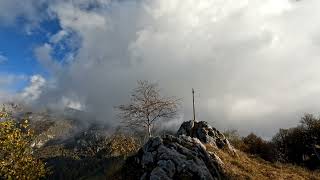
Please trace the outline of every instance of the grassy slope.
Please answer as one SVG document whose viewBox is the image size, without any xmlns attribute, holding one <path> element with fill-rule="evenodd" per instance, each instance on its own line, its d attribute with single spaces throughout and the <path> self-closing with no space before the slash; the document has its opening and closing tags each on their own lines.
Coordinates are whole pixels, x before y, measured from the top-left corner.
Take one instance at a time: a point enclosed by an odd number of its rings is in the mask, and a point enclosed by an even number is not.
<svg viewBox="0 0 320 180">
<path fill-rule="evenodd" d="M 280 180 L 284 180 L 288 179 L 292 180 L 309 179 L 320 179 L 320 172 L 316 172 L 310 171 L 301 167 L 285 164 L 275 163 L 271 163 L 255 157 L 247 155 L 246 153 L 240 152 L 238 150 L 238 158 L 232 155 L 225 151 L 219 150 L 208 145 L 207 146 L 207 150 L 210 151 L 215 152 L 221 159 L 224 162 L 225 172 L 230 179 L 257 179 L 261 180 L 265 179 Z"/>
</svg>

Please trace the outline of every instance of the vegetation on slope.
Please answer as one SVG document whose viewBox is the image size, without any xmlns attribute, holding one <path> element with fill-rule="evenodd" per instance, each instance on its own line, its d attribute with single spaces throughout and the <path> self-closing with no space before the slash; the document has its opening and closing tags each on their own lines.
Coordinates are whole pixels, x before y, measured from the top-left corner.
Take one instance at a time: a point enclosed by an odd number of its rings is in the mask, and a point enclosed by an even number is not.
<svg viewBox="0 0 320 180">
<path fill-rule="evenodd" d="M 311 171 L 302 167 L 288 164 L 274 163 L 269 162 L 255 156 L 249 155 L 243 152 L 238 151 L 238 156 L 234 156 L 226 151 L 220 150 L 211 146 L 207 144 L 206 147 L 209 152 L 211 151 L 216 153 L 221 159 L 224 164 L 224 169 L 229 179 L 235 180 L 244 179 L 261 179 L 259 180 L 268 179 L 278 180 L 287 179 L 295 180 L 308 179 L 320 179 L 320 172 L 315 171 Z"/>
<path fill-rule="evenodd" d="M 238 149 L 249 154 L 256 155 L 265 160 L 272 162 L 278 162 L 295 164 L 304 167 L 306 167 L 312 170 L 320 169 L 320 119 L 311 114 L 305 114 L 301 119 L 300 123 L 295 127 L 287 129 L 280 129 L 278 133 L 274 135 L 272 139 L 268 141 L 252 133 L 245 137 L 240 137 L 236 130 L 230 130 L 225 132 L 225 134 L 233 145 Z"/>
<path fill-rule="evenodd" d="M 22 118 L 11 118 L 9 113 L 0 112 L 0 157 L 1 161 L 0 168 L 0 178 L 11 179 L 38 179 L 46 175 L 45 179 L 118 179 L 127 157 L 137 152 L 142 143 L 139 143 L 137 135 L 130 132 L 126 135 L 118 132 L 111 136 L 106 134 L 106 129 L 97 125 L 90 129 L 83 129 L 76 134 L 72 133 L 66 133 L 75 126 L 77 122 L 72 123 L 66 120 L 51 119 L 45 115 L 43 119 L 29 122 Z M 308 114 L 302 117 L 300 124 L 295 127 L 287 129 L 280 129 L 278 133 L 269 141 L 265 140 L 258 136 L 252 133 L 245 137 L 240 137 L 236 131 L 229 131 L 224 134 L 238 150 L 238 156 L 234 156 L 226 152 L 207 145 L 207 150 L 215 152 L 221 159 L 224 164 L 224 169 L 230 179 L 320 179 L 320 174 L 319 170 L 320 160 L 317 156 L 317 152 L 319 152 L 320 136 L 320 119 Z M 44 142 L 42 146 L 34 147 L 29 145 L 40 140 Z M 48 141 L 43 141 L 47 136 L 53 136 Z M 50 174 L 46 172 L 45 164 L 50 170 Z M 66 137 L 65 134 L 73 134 L 61 140 L 60 137 Z M 167 134 L 161 131 L 157 134 Z M 131 127 L 130 131 L 137 131 Z M 36 113 L 31 115 L 36 117 Z"/>
<path fill-rule="evenodd" d="M 39 160 L 33 156 L 33 151 L 30 145 L 33 139 L 33 131 L 29 128 L 29 124 L 28 120 L 24 120 L 19 123 L 13 120 L 9 114 L 5 112 L 0 112 L 0 117 L 3 121 L 0 124 L 0 179 L 38 179 L 45 176 L 46 172 L 44 163 Z"/>
<path fill-rule="evenodd" d="M 48 144 L 38 149 L 35 153 L 37 157 L 43 159 L 51 169 L 52 173 L 45 178 L 50 179 L 104 179 L 110 176 L 122 166 L 127 156 L 128 156 L 136 152 L 139 147 L 139 145 L 134 138 L 126 135 L 117 133 L 109 137 L 102 136 L 97 138 L 94 130 L 93 132 L 87 131 L 82 133 L 73 140 L 65 140 L 68 142 L 62 142 L 55 144 Z"/>
</svg>

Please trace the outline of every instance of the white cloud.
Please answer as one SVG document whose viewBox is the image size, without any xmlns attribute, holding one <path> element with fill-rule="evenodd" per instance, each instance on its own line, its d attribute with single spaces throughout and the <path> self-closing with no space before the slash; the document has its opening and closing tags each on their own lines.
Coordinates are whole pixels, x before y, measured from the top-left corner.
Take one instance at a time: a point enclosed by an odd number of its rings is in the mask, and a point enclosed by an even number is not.
<svg viewBox="0 0 320 180">
<path fill-rule="evenodd" d="M 53 6 L 51 10 L 55 12 L 57 15 L 63 28 L 71 28 L 72 30 L 76 30 L 79 32 L 85 32 L 89 29 L 103 29 L 107 28 L 107 22 L 106 18 L 94 12 L 82 10 L 73 3 L 67 2 L 63 3 L 59 3 L 54 6 Z"/>
<path fill-rule="evenodd" d="M 41 46 L 35 48 L 34 51 L 36 57 L 41 64 L 51 73 L 53 73 L 53 74 L 58 72 L 60 68 L 61 68 L 59 63 L 52 58 L 53 49 L 51 45 L 47 43 L 46 43 Z"/>
<path fill-rule="evenodd" d="M 308 23 L 304 18 L 311 19 L 316 18 L 316 14 L 309 13 L 319 4 L 316 0 L 309 3 L 294 4 L 285 0 L 252 1 L 240 0 L 234 1 L 230 0 L 198 1 L 189 0 L 185 1 L 172 0 L 168 1 L 152 1 L 111 3 L 107 9 L 102 8 L 94 11 L 87 11 L 73 4 L 59 4 L 53 8 L 60 20 L 62 27 L 73 30 L 82 39 L 79 52 L 75 57 L 75 62 L 65 69 L 65 74 L 56 77 L 58 86 L 63 88 L 62 94 L 74 93 L 79 97 L 85 97 L 86 108 L 95 112 L 102 119 L 112 119 L 113 106 L 125 101 L 128 92 L 134 85 L 135 80 L 142 79 L 148 79 L 158 81 L 167 92 L 185 98 L 184 109 L 185 117 L 190 116 L 190 88 L 195 87 L 201 95 L 197 100 L 198 118 L 214 122 L 223 127 L 230 125 L 236 126 L 245 131 L 260 129 L 262 134 L 276 131 L 278 127 L 291 125 L 297 122 L 296 116 L 312 109 L 306 104 L 313 104 L 311 98 L 317 94 L 314 85 L 317 81 L 318 74 L 314 68 L 318 65 L 317 56 L 312 48 L 318 48 L 310 42 L 316 27 L 313 22 Z M 210 99 L 215 99 L 215 106 L 207 106 Z M 304 25 L 297 29 L 299 18 Z M 309 90 L 308 97 L 302 95 Z M 296 56 L 291 52 L 300 52 Z M 310 62 L 305 65 L 305 58 Z M 278 122 L 279 117 L 284 120 Z M 311 76 L 312 80 L 306 81 Z"/>
<path fill-rule="evenodd" d="M 14 100 L 16 97 L 15 87 L 22 82 L 23 82 L 27 80 L 27 76 L 23 75 L 11 74 L 5 73 L 1 73 L 0 76 L 0 103 L 2 103 L 8 101 Z"/>
<path fill-rule="evenodd" d="M 79 101 L 70 99 L 70 98 L 63 96 L 62 99 L 62 107 L 66 107 L 78 110 L 84 110 L 85 108 Z"/>
<path fill-rule="evenodd" d="M 115 124 L 113 107 L 127 101 L 128 94 L 138 79 L 146 79 L 158 81 L 167 94 L 175 95 L 184 98 L 184 117 L 191 117 L 190 89 L 194 87 L 197 91 L 197 113 L 198 119 L 209 121 L 222 128 L 235 127 L 244 132 L 256 130 L 260 135 L 269 136 L 279 128 L 294 125 L 299 121 L 298 117 L 307 112 L 315 112 L 320 104 L 316 97 L 320 96 L 319 84 L 319 36 L 320 22 L 318 22 L 320 1 L 314 0 L 296 2 L 287 0 L 205 0 L 201 1 L 187 0 L 100 1 L 56 1 L 48 6 L 49 11 L 57 18 L 62 28 L 48 43 L 36 49 L 35 53 L 40 61 L 53 75 L 52 79 L 53 85 L 42 92 L 38 99 L 41 104 L 61 103 L 65 97 L 64 103 L 76 107 L 84 107 L 95 114 L 97 118 Z M 62 67 L 52 56 L 52 43 L 64 41 L 69 38 L 79 40 L 72 62 Z M 70 32 L 67 38 L 64 32 Z"/>
<path fill-rule="evenodd" d="M 253 2 L 257 5 L 256 12 L 252 11 L 257 14 L 255 15 L 268 16 L 266 17 L 282 15 L 283 13 L 288 12 L 293 9 L 293 3 L 288 0 L 265 0 L 264 3 L 257 1 Z"/>
<path fill-rule="evenodd" d="M 55 34 L 52 36 L 51 35 L 49 42 L 50 40 L 50 42 L 55 44 L 59 42 L 68 35 L 68 32 L 65 30 L 61 30 Z"/>
<path fill-rule="evenodd" d="M 38 99 L 42 92 L 46 84 L 46 80 L 40 75 L 34 75 L 30 77 L 30 83 L 23 91 L 20 95 L 22 100 L 28 103 L 32 103 L 36 100 Z"/>
<path fill-rule="evenodd" d="M 43 0 L 26 0 L 22 1 L 18 0 L 1 0 L 0 3 L 0 20 L 1 26 L 7 26 L 16 25 L 20 26 L 19 28 L 29 34 L 33 33 L 34 29 L 39 28 L 40 24 L 41 21 L 45 19 L 46 13 L 45 9 L 48 2 L 49 1 Z"/>
<path fill-rule="evenodd" d="M 272 106 L 273 105 L 268 105 L 258 101 L 257 99 L 241 99 L 233 102 L 230 111 L 230 115 L 232 119 L 238 119 L 239 117 L 246 118 L 250 118 L 252 121 L 252 117 L 258 117 L 258 118 L 262 116 L 273 112 L 274 110 Z"/>
</svg>

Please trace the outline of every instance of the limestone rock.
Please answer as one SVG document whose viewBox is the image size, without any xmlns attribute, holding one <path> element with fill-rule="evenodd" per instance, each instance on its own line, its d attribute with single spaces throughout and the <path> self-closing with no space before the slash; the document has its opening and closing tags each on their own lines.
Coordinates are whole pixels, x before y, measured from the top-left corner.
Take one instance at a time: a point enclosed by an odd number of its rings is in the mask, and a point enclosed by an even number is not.
<svg viewBox="0 0 320 180">
<path fill-rule="evenodd" d="M 224 174 L 223 169 L 219 160 L 216 155 L 212 152 L 209 154 L 203 145 L 198 139 L 189 137 L 184 135 L 177 137 L 169 135 L 151 138 L 139 151 L 136 155 L 128 158 L 124 169 L 123 178 L 126 179 L 158 180 L 163 179 L 167 180 L 176 179 L 194 179 L 205 180 L 224 179 Z"/>
<path fill-rule="evenodd" d="M 180 135 L 184 135 L 192 137 L 197 138 L 203 143 L 208 144 L 210 144 L 220 149 L 226 148 L 226 149 L 232 153 L 236 154 L 236 150 L 234 148 L 225 137 L 222 133 L 213 127 L 209 126 L 207 122 L 203 121 L 196 121 L 194 122 L 191 120 L 183 123 L 179 129 L 177 133 L 178 137 Z"/>
</svg>

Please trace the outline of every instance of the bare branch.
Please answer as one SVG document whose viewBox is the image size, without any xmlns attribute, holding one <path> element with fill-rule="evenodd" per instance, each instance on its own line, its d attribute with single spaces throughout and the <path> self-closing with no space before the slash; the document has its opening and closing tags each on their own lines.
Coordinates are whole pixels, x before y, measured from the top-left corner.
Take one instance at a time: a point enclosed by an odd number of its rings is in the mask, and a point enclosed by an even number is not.
<svg viewBox="0 0 320 180">
<path fill-rule="evenodd" d="M 133 90 L 131 96 L 131 101 L 129 104 L 123 105 L 118 106 L 117 108 L 120 112 L 120 116 L 124 123 L 132 127 L 137 127 L 142 126 L 147 128 L 149 136 L 151 136 L 151 128 L 155 121 L 163 119 L 170 119 L 176 116 L 178 111 L 178 101 L 180 100 L 173 97 L 163 97 L 160 95 L 160 91 L 157 84 L 151 83 L 147 81 L 138 81 L 138 87 Z"/>
</svg>

